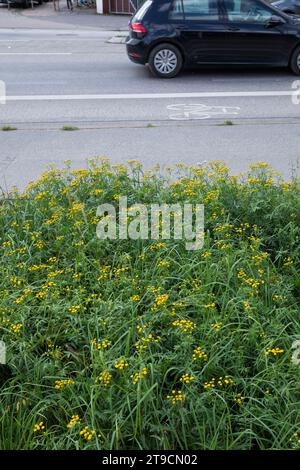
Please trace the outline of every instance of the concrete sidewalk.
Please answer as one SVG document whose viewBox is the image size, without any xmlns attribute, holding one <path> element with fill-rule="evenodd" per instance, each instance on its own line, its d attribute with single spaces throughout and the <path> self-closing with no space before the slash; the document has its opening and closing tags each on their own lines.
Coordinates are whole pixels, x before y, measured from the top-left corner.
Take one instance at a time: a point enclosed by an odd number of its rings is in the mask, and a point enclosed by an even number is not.
<svg viewBox="0 0 300 470">
<path fill-rule="evenodd" d="M 75 8 L 73 12 L 67 9 L 66 2 L 63 0 L 60 1 L 60 11 L 54 11 L 52 2 L 47 3 L 37 6 L 33 9 L 17 9 L 11 8 L 9 11 L 6 6 L 0 5 L 0 28 L 11 29 L 32 29 L 85 30 L 120 31 L 127 30 L 127 26 L 130 16 L 124 15 L 98 15 L 95 9 L 83 8 Z"/>
</svg>

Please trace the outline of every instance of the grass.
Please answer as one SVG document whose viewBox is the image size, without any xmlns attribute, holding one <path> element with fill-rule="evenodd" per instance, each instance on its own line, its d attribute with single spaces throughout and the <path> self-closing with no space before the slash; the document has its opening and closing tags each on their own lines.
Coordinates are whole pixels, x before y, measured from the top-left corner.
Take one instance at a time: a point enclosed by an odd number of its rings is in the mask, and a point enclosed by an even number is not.
<svg viewBox="0 0 300 470">
<path fill-rule="evenodd" d="M 234 125 L 233 121 L 229 120 L 225 120 L 222 124 L 219 125 L 224 126 L 230 126 Z"/>
<path fill-rule="evenodd" d="M 3 125 L 1 128 L 2 131 L 13 131 L 17 130 L 17 127 L 10 125 Z"/>
<path fill-rule="evenodd" d="M 75 126 L 69 125 L 64 125 L 61 129 L 61 130 L 66 131 L 75 131 L 79 130 L 79 128 Z"/>
<path fill-rule="evenodd" d="M 0 368 L 0 449 L 287 449 L 299 447 L 299 392 L 300 366 L 292 363 L 292 343 L 300 337 L 299 310 L 300 288 L 299 263 L 300 217 L 300 181 L 283 182 L 263 163 L 254 164 L 247 175 L 229 176 L 227 168 L 219 161 L 197 169 L 180 165 L 170 179 L 161 176 L 158 170 L 144 171 L 138 163 L 131 161 L 128 168 L 103 162 L 90 162 L 90 170 L 51 169 L 22 194 L 14 192 L 0 201 L 0 336 L 7 346 L 7 360 L 12 376 Z M 186 251 L 184 241 L 100 240 L 96 237 L 96 209 L 99 204 L 109 202 L 117 205 L 119 195 L 126 195 L 129 203 L 205 203 L 205 244 L 201 251 Z"/>
</svg>

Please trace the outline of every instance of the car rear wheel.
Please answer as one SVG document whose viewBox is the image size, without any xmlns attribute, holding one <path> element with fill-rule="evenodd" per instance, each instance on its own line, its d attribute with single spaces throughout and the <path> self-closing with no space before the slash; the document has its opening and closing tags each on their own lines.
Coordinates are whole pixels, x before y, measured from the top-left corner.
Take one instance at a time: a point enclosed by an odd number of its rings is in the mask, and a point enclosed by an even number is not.
<svg viewBox="0 0 300 470">
<path fill-rule="evenodd" d="M 300 47 L 298 47 L 293 53 L 290 62 L 290 67 L 294 74 L 299 75 L 300 75 Z"/>
<path fill-rule="evenodd" d="M 150 70 L 154 76 L 162 78 L 172 78 L 176 76 L 180 71 L 182 67 L 183 63 L 183 59 L 181 53 L 177 47 L 167 43 L 165 44 L 161 44 L 155 47 L 150 53 L 148 62 Z"/>
</svg>

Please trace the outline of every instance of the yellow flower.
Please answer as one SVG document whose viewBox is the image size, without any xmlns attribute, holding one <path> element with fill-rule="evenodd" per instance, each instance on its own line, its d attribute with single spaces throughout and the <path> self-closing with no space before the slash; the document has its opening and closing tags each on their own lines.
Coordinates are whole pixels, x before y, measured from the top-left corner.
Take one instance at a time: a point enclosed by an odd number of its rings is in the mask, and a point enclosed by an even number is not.
<svg viewBox="0 0 300 470">
<path fill-rule="evenodd" d="M 93 339 L 92 342 L 93 347 L 96 349 L 100 350 L 104 350 L 108 349 L 111 345 L 111 341 L 110 341 L 107 339 L 105 339 L 99 342 L 97 339 Z"/>
<path fill-rule="evenodd" d="M 76 424 L 80 424 L 81 422 L 81 420 L 78 415 L 72 415 L 72 417 L 68 424 L 67 423 L 67 428 L 69 429 L 73 428 Z"/>
<path fill-rule="evenodd" d="M 211 302 L 213 303 L 209 303 L 204 305 L 203 304 L 204 308 L 208 309 L 211 308 L 215 308 L 216 304 L 215 302 Z"/>
<path fill-rule="evenodd" d="M 198 348 L 197 346 L 193 351 L 193 359 L 194 361 L 198 360 L 202 360 L 206 361 L 207 359 L 207 355 L 202 349 L 199 345 Z"/>
<path fill-rule="evenodd" d="M 187 373 L 186 373 L 182 375 L 180 379 L 180 382 L 182 382 L 188 385 L 189 384 L 194 380 L 195 380 L 194 376 L 191 375 Z"/>
<path fill-rule="evenodd" d="M 155 302 L 157 306 L 160 306 L 165 305 L 165 304 L 167 301 L 169 297 L 169 295 L 167 294 L 161 294 L 163 295 L 159 295 L 155 298 Z"/>
<path fill-rule="evenodd" d="M 215 321 L 217 322 L 211 324 L 211 326 L 214 330 L 219 331 L 221 328 L 223 324 L 223 323 L 219 321 Z"/>
<path fill-rule="evenodd" d="M 43 432 L 45 430 L 45 426 L 43 422 L 44 421 L 40 421 L 40 422 L 35 424 L 33 429 L 34 433 Z"/>
<path fill-rule="evenodd" d="M 205 382 L 203 385 L 204 389 L 213 389 L 219 387 L 229 386 L 234 384 L 233 380 L 227 375 L 223 376 L 225 377 L 213 378 L 209 381 Z"/>
<path fill-rule="evenodd" d="M 77 305 L 72 306 L 68 308 L 68 311 L 71 313 L 76 313 L 80 310 L 81 306 L 82 305 L 77 304 Z"/>
<path fill-rule="evenodd" d="M 242 396 L 241 394 L 237 394 L 234 398 L 234 401 L 239 405 L 241 405 L 245 399 L 247 397 Z"/>
<path fill-rule="evenodd" d="M 80 432 L 80 434 L 85 440 L 90 441 L 93 437 L 95 433 L 96 432 L 88 427 L 90 426 L 85 426 Z"/>
<path fill-rule="evenodd" d="M 75 384 L 75 381 L 71 379 L 61 379 L 63 380 L 59 380 L 55 381 L 55 388 L 56 390 L 60 390 L 67 386 Z"/>
<path fill-rule="evenodd" d="M 152 343 L 158 343 L 160 340 L 160 336 L 155 336 L 151 333 L 146 336 L 139 338 L 137 342 L 136 340 L 135 346 L 137 350 L 137 351 L 141 352 L 147 349 L 147 346 Z"/>
<path fill-rule="evenodd" d="M 175 405 L 179 402 L 182 402 L 184 399 L 185 398 L 181 390 L 172 390 L 171 392 L 166 398 L 171 401 L 172 404 Z"/>
<path fill-rule="evenodd" d="M 148 374 L 148 370 L 145 366 L 144 368 L 142 368 L 141 372 L 138 372 L 134 374 L 131 374 L 130 377 L 132 380 L 132 382 L 134 385 L 140 380 Z"/>
<path fill-rule="evenodd" d="M 293 265 L 293 261 L 290 256 L 289 256 L 285 258 L 284 261 L 283 266 L 288 267 L 292 266 Z"/>
<path fill-rule="evenodd" d="M 113 375 L 106 371 L 102 371 L 99 376 L 96 380 L 96 382 L 100 382 L 99 381 L 105 386 L 108 386 L 110 383 Z"/>
<path fill-rule="evenodd" d="M 284 349 L 282 349 L 278 347 L 274 348 L 267 348 L 266 352 L 264 353 L 267 355 L 271 355 L 276 356 L 284 353 Z"/>
<path fill-rule="evenodd" d="M 158 267 L 169 267 L 170 265 L 170 263 L 169 262 L 165 260 L 161 260 L 160 262 L 159 260 Z"/>
<path fill-rule="evenodd" d="M 11 332 L 16 334 L 20 333 L 20 329 L 21 330 L 23 326 L 22 323 L 18 323 L 14 324 L 11 324 L 10 329 Z"/>
<path fill-rule="evenodd" d="M 126 359 L 121 358 L 119 359 L 115 362 L 114 367 L 117 369 L 122 370 L 128 367 L 128 363 Z"/>
<path fill-rule="evenodd" d="M 134 296 L 133 294 L 130 298 L 130 300 L 135 301 L 136 301 L 136 302 L 141 300 L 141 299 L 140 295 L 136 294 Z"/>
<path fill-rule="evenodd" d="M 183 331 L 185 333 L 192 333 L 196 328 L 196 324 L 190 320 L 182 319 L 180 320 L 176 320 L 173 322 L 172 323 L 173 326 L 177 327 Z"/>
</svg>

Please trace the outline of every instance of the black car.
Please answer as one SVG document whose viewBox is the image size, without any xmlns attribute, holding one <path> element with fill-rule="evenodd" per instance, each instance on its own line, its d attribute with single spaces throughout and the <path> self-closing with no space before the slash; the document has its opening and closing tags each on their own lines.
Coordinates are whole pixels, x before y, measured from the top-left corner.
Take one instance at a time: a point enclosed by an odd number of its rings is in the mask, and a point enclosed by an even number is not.
<svg viewBox="0 0 300 470">
<path fill-rule="evenodd" d="M 288 14 L 296 15 L 300 15 L 300 0 L 277 0 L 274 2 L 272 2 L 272 6 L 274 6 L 280 10 Z"/>
<path fill-rule="evenodd" d="M 235 64 L 285 66 L 289 66 L 296 75 L 300 75 L 300 18 L 289 16 L 263 0 L 147 0 L 129 22 L 129 35 L 126 41 L 127 52 L 130 59 L 134 62 L 142 64 L 148 64 L 151 71 L 156 77 L 171 78 L 176 76 L 184 66 L 194 66 L 198 64 Z"/>
</svg>

